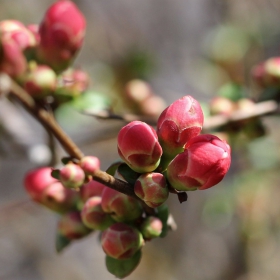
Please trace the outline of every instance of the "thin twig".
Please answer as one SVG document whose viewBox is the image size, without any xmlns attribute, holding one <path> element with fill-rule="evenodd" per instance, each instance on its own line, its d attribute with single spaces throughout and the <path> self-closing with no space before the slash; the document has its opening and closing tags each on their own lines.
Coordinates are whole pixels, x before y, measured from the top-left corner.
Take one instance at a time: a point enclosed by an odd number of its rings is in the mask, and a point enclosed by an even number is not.
<svg viewBox="0 0 280 280">
<path fill-rule="evenodd" d="M 278 109 L 278 102 L 271 100 L 270 101 L 266 101 L 254 104 L 250 109 L 246 110 L 243 109 L 234 111 L 233 113 L 227 116 L 225 115 L 218 115 L 206 118 L 204 122 L 203 129 L 205 131 L 212 130 L 228 124 L 245 120 L 256 117 L 260 117 L 269 114 L 275 113 Z M 105 119 L 120 120 L 126 122 L 130 122 L 136 120 L 143 121 L 151 125 L 156 126 L 157 122 L 157 117 L 139 115 L 129 114 L 123 114 L 121 115 L 115 114 L 109 111 L 95 112 L 87 111 L 82 112 L 87 115 L 93 116 L 100 119 Z"/>
</svg>

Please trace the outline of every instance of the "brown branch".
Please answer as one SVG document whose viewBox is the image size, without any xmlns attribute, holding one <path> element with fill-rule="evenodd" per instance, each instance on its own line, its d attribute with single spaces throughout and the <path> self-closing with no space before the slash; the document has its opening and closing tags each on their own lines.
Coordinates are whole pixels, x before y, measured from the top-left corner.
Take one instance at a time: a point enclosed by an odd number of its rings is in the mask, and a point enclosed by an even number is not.
<svg viewBox="0 0 280 280">
<path fill-rule="evenodd" d="M 48 112 L 44 109 L 39 107 L 31 96 L 21 87 L 8 76 L 2 72 L 0 75 L 0 95 L 9 93 L 18 100 L 31 115 L 36 119 L 45 127 L 47 131 L 52 133 L 60 143 L 67 153 L 72 157 L 79 160 L 84 156 L 82 152 L 72 140 L 61 128 L 56 121 L 52 114 Z M 135 194 L 132 186 L 125 182 L 115 178 L 103 171 L 98 171 L 94 174 L 93 179 L 109 187 L 125 194 L 133 197 L 138 198 Z"/>
</svg>

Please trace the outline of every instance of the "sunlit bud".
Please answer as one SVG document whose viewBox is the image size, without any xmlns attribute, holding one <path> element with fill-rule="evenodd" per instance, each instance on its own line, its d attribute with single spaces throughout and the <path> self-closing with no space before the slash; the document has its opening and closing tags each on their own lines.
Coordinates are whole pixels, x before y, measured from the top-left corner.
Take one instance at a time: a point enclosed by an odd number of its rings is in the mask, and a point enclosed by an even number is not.
<svg viewBox="0 0 280 280">
<path fill-rule="evenodd" d="M 109 256 L 116 259 L 129 259 L 144 245 L 144 241 L 141 233 L 135 228 L 126 224 L 122 223 L 117 223 L 112 225 L 102 233 L 101 242 L 102 247 L 105 253 Z"/>
<path fill-rule="evenodd" d="M 147 174 L 142 174 L 136 181 L 134 187 L 134 191 L 137 196 L 145 202 L 148 206 L 153 208 L 157 207 L 166 201 L 169 195 L 169 191 L 166 182 L 165 177 L 160 173 L 145 173 Z"/>
<path fill-rule="evenodd" d="M 86 27 L 85 19 L 83 15 L 72 1 L 65 0 L 61 0 L 55 2 L 46 12 L 39 29 L 40 41 L 37 54 L 40 61 L 49 65 L 57 72 L 64 70 L 68 67 L 81 47 L 83 42 L 85 31 L 85 25 Z"/>
<path fill-rule="evenodd" d="M 162 149 L 160 145 L 155 131 L 152 127 L 147 124 L 143 122 L 137 121 L 133 121 L 125 126 L 121 129 L 118 135 L 118 151 L 121 158 L 135 171 L 141 173 L 150 172 L 154 170 L 158 167 L 162 153 Z"/>
<path fill-rule="evenodd" d="M 211 187 L 219 183 L 223 178 L 229 169 L 231 161 L 230 148 L 228 144 L 214 135 L 206 134 L 204 135 L 200 135 L 193 138 L 189 141 L 184 152 L 177 155 L 167 167 L 167 178 L 173 188 L 183 191 L 194 190 L 198 189 L 203 190 Z"/>
<path fill-rule="evenodd" d="M 126 221 L 132 221 L 140 217 L 142 213 L 142 208 L 139 201 L 136 199 L 132 197 L 126 195 L 115 190 L 109 188 L 105 188 L 103 191 L 102 196 L 102 203 L 101 203 L 103 211 L 107 213 L 111 214 L 112 218 L 117 221 L 119 222 Z"/>
<path fill-rule="evenodd" d="M 85 225 L 89 228 L 99 230 L 104 230 L 114 223 L 116 222 L 111 218 L 110 214 L 104 212 L 101 206 L 101 197 L 97 196 L 88 199 L 84 205 L 81 214 L 82 220 Z"/>
<path fill-rule="evenodd" d="M 59 175 L 60 180 L 65 187 L 70 188 L 76 189 L 80 187 L 81 187 L 84 182 L 85 178 L 85 174 L 83 170 L 80 166 L 73 163 L 69 163 L 62 167 L 60 171 L 60 177 Z"/>
<path fill-rule="evenodd" d="M 183 151 L 183 148 L 188 141 L 192 138 L 198 135 L 201 131 L 204 119 L 202 110 L 200 104 L 193 97 L 189 96 L 185 96 L 177 100 L 173 103 L 163 111 L 158 120 L 157 127 L 157 132 L 159 139 L 160 143 L 162 146 L 164 154 L 169 157 L 172 157 L 179 153 Z"/>
</svg>

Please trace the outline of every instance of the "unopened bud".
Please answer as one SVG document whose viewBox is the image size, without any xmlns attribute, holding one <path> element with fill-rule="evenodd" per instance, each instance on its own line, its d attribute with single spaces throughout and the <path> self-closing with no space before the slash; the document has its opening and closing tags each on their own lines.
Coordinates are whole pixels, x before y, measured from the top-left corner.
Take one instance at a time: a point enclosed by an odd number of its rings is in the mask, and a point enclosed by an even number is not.
<svg viewBox="0 0 280 280">
<path fill-rule="evenodd" d="M 147 124 L 143 122 L 137 121 L 133 121 L 121 129 L 118 135 L 118 151 L 121 158 L 135 171 L 141 173 L 150 172 L 154 170 L 158 167 L 162 153 L 162 149 L 160 145 L 155 131 L 152 127 Z"/>
<path fill-rule="evenodd" d="M 157 207 L 166 201 L 169 195 L 169 191 L 166 182 L 165 177 L 160 173 L 145 173 L 147 174 L 142 174 L 136 181 L 134 187 L 134 191 L 137 196 L 141 199 L 150 207 L 155 208 Z"/>
<path fill-rule="evenodd" d="M 177 155 L 167 167 L 167 178 L 173 188 L 182 191 L 194 190 L 198 189 L 203 190 L 211 187 L 219 183 L 223 178 L 229 169 L 231 160 L 230 152 L 230 148 L 228 144 L 217 137 L 209 134 L 200 135 L 193 138 L 189 141 L 184 152 Z"/>
<path fill-rule="evenodd" d="M 82 186 L 84 182 L 85 178 L 85 174 L 81 167 L 80 166 L 73 163 L 67 163 L 60 171 L 60 176 L 59 174 L 60 180 L 65 187 L 70 188 L 76 189 Z"/>
<path fill-rule="evenodd" d="M 62 216 L 58 224 L 58 233 L 62 236 L 66 237 L 68 240 L 79 239 L 85 236 L 91 232 L 91 230 L 84 225 L 81 218 L 80 213 L 81 212 L 70 212 Z"/>
<path fill-rule="evenodd" d="M 70 64 L 81 47 L 83 42 L 85 31 L 85 25 L 86 27 L 85 19 L 83 15 L 72 1 L 64 0 L 66 1 L 56 1 L 47 11 L 40 25 L 39 31 L 40 41 L 37 54 L 40 61 L 52 67 L 55 71 L 59 72 L 66 69 Z"/>
<path fill-rule="evenodd" d="M 142 213 L 142 208 L 139 201 L 136 199 L 132 197 L 126 195 L 115 190 L 109 188 L 105 188 L 103 191 L 102 196 L 102 208 L 104 212 L 111 214 L 112 218 L 117 221 L 119 222 L 126 221 L 132 221 L 140 217 Z"/>
<path fill-rule="evenodd" d="M 135 228 L 126 224 L 122 223 L 117 223 L 112 225 L 102 233 L 101 240 L 101 244 L 104 251 L 107 255 L 113 258 L 118 259 L 129 259 L 144 245 L 144 241 L 141 233 Z"/>
<path fill-rule="evenodd" d="M 204 119 L 202 109 L 198 101 L 196 101 L 193 97 L 189 96 L 185 96 L 177 100 L 173 103 L 163 111 L 158 120 L 157 127 L 157 132 L 161 146 L 162 144 L 163 154 L 169 157 L 173 157 L 184 150 L 185 144 L 192 138 L 198 135 L 201 131 Z"/>
<path fill-rule="evenodd" d="M 163 227 L 163 225 L 162 221 L 158 218 L 156 217 L 150 216 L 146 218 L 141 225 L 141 232 L 145 240 L 146 239 L 150 239 L 158 237 L 161 235 Z"/>
<path fill-rule="evenodd" d="M 96 171 L 100 169 L 100 161 L 97 157 L 93 156 L 86 156 L 82 158 L 80 162 L 80 166 L 84 171 L 87 175 L 93 175 Z"/>
<path fill-rule="evenodd" d="M 100 196 L 101 198 L 103 190 L 107 187 L 106 186 L 94 180 L 92 180 L 82 186 L 80 189 L 80 195 L 82 199 L 84 202 L 88 200 L 90 198 L 96 196 Z"/>
<path fill-rule="evenodd" d="M 101 197 L 95 196 L 97 197 L 92 197 L 87 200 L 83 207 L 81 214 L 82 220 L 85 225 L 89 228 L 97 230 L 104 230 L 114 223 L 116 222 L 111 218 L 109 214 L 104 212 L 101 206 Z"/>
</svg>

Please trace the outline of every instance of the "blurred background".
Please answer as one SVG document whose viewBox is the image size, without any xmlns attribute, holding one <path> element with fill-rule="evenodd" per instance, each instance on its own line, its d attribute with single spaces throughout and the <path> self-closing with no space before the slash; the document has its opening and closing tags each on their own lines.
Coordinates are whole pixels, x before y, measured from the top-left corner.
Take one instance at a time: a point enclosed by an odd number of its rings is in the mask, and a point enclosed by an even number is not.
<svg viewBox="0 0 280 280">
<path fill-rule="evenodd" d="M 280 4 L 278 0 L 176 0 L 170 1 L 79 0 L 74 1 L 87 19 L 87 31 L 84 46 L 74 65 L 90 73 L 92 89 L 97 95 L 93 102 L 99 108 L 106 105 L 118 113 L 131 112 L 131 102 L 126 95 L 126 84 L 133 79 L 141 79 L 147 82 L 154 95 L 160 97 L 151 108 L 163 108 L 182 96 L 191 95 L 203 103 L 206 117 L 210 114 L 208 104 L 217 95 L 230 96 L 232 100 L 246 97 L 258 100 L 261 90 L 253 83 L 250 75 L 252 66 L 270 57 L 279 56 L 280 48 Z M 233 162 L 229 173 L 220 184 L 209 190 L 189 193 L 189 200 L 181 205 L 174 195 L 167 201 L 179 229 L 162 238 L 146 243 L 140 265 L 127 279 L 196 280 L 280 280 L 280 216 L 279 189 L 280 145 L 279 119 L 275 116 L 261 118 L 258 124 L 245 133 L 237 128 L 217 129 L 219 133 L 226 132 L 225 138 L 231 143 Z M 25 173 L 32 168 L 49 163 L 52 155 L 48 146 L 48 137 L 42 127 L 18 106 L 2 98 L 0 102 L 0 179 L 0 280 L 66 280 L 115 279 L 106 271 L 103 251 L 98 241 L 98 234 L 94 234 L 74 243 L 57 256 L 54 244 L 57 218 L 55 214 L 30 201 L 24 190 L 22 181 Z M 58 121 L 79 146 L 85 154 L 99 156 L 104 171 L 117 158 L 116 135 L 124 123 L 116 120 L 100 120 L 79 113 L 72 104 L 64 104 L 56 113 Z M 16 19 L 28 24 L 40 22 L 46 9 L 55 1 L 45 0 L 0 0 L 0 20 Z M 65 156 L 64 152 L 58 145 L 57 157 Z M 156 110 L 146 114 L 155 116 L 160 113 Z"/>
</svg>

